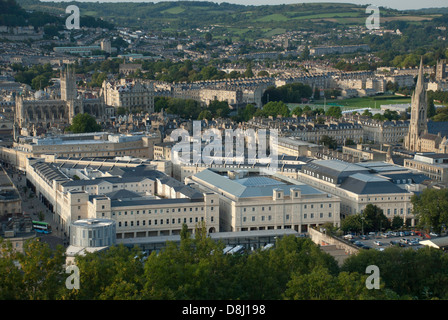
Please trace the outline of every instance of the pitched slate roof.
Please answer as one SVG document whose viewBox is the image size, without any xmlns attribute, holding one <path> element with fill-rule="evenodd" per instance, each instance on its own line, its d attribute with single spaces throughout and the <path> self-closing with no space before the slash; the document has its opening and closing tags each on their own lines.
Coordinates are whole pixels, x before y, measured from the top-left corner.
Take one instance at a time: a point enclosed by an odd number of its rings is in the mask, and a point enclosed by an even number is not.
<svg viewBox="0 0 448 320">
<path fill-rule="evenodd" d="M 385 178 L 370 174 L 356 173 L 344 180 L 340 187 L 346 190 L 360 195 L 365 194 L 378 194 L 401 193 L 409 193 L 406 190 L 399 187 L 395 184 Z"/>
</svg>

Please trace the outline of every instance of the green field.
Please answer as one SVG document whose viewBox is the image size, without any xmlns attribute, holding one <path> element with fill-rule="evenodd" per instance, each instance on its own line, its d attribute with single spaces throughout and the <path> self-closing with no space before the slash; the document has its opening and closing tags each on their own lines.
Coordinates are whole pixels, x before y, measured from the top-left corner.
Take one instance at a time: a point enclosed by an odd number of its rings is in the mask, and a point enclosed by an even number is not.
<svg viewBox="0 0 448 320">
<path fill-rule="evenodd" d="M 355 12 L 341 12 L 337 13 L 327 13 L 315 14 L 303 16 L 301 16 L 293 18 L 293 19 L 297 19 L 301 20 L 306 19 L 315 19 L 330 18 L 334 18 L 353 17 L 359 17 L 360 15 L 359 13 Z"/>
<path fill-rule="evenodd" d="M 170 8 L 166 10 L 162 11 L 162 13 L 177 14 L 181 13 L 185 11 L 185 8 L 183 8 L 179 6 L 171 8 Z"/>
<path fill-rule="evenodd" d="M 281 21 L 285 21 L 290 20 L 285 15 L 281 14 L 273 14 L 265 16 L 259 18 L 252 20 L 256 22 L 260 22 L 277 21 L 275 22 Z"/>
</svg>

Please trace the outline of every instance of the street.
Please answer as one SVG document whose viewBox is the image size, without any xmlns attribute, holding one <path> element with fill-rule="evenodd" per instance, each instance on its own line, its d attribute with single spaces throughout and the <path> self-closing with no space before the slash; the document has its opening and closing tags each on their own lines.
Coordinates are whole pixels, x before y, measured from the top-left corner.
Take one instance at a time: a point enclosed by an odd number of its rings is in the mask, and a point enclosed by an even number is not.
<svg viewBox="0 0 448 320">
<path fill-rule="evenodd" d="M 57 227 L 53 219 L 53 214 L 36 196 L 28 187 L 26 193 L 24 187 L 26 187 L 26 175 L 14 169 L 9 168 L 5 168 L 5 170 L 14 184 L 18 190 L 22 201 L 22 207 L 23 213 L 29 214 L 32 220 L 39 220 L 39 212 L 42 212 L 44 215 L 44 221 L 48 223 L 52 226 L 52 233 L 47 235 L 48 234 L 38 234 L 43 241 L 47 242 L 53 247 L 57 244 L 64 245 L 64 234 Z"/>
</svg>

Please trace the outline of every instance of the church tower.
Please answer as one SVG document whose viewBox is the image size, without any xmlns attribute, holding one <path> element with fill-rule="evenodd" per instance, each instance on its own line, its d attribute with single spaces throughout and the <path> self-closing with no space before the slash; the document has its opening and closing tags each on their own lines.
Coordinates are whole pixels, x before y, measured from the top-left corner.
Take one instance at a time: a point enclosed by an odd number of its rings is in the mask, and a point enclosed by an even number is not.
<svg viewBox="0 0 448 320">
<path fill-rule="evenodd" d="M 405 148 L 410 151 L 419 152 L 421 151 L 421 141 L 420 137 L 425 133 L 427 133 L 427 97 L 425 83 L 424 84 L 423 64 L 422 60 L 421 58 L 416 87 L 411 99 L 411 115 L 409 129 L 407 137 L 405 139 Z"/>
<path fill-rule="evenodd" d="M 61 70 L 60 80 L 61 94 L 61 100 L 66 101 L 70 101 L 76 99 L 77 95 L 76 79 L 75 72 L 74 68 L 69 68 L 71 67 L 67 66 Z"/>
<path fill-rule="evenodd" d="M 439 60 L 437 61 L 436 70 L 436 75 L 435 80 L 438 81 L 444 80 L 447 76 L 446 67 L 446 60 Z"/>
</svg>

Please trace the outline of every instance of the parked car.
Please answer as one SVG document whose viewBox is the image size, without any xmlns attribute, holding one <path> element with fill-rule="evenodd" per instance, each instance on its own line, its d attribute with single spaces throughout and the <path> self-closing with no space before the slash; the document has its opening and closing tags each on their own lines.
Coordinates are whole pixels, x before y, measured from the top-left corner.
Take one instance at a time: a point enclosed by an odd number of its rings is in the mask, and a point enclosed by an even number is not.
<svg viewBox="0 0 448 320">
<path fill-rule="evenodd" d="M 351 234 L 347 234 L 346 236 L 345 234 L 343 238 L 347 240 L 353 239 L 355 237 Z"/>
<path fill-rule="evenodd" d="M 365 245 L 360 241 L 355 241 L 354 244 L 355 245 L 359 247 L 363 247 Z"/>
<path fill-rule="evenodd" d="M 369 237 L 365 235 L 361 235 L 360 238 L 360 239 L 364 240 L 368 240 L 369 238 Z"/>
<path fill-rule="evenodd" d="M 439 235 L 437 233 L 431 232 L 428 234 L 432 237 L 438 237 Z"/>
<path fill-rule="evenodd" d="M 378 241 L 374 241 L 374 244 L 378 246 L 382 246 L 383 244 L 383 243 L 377 240 Z"/>
</svg>

